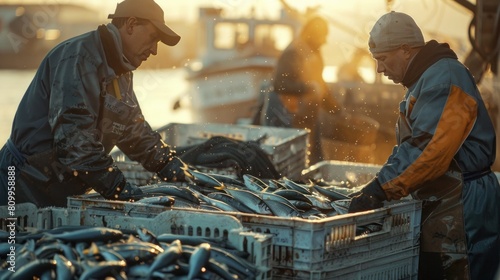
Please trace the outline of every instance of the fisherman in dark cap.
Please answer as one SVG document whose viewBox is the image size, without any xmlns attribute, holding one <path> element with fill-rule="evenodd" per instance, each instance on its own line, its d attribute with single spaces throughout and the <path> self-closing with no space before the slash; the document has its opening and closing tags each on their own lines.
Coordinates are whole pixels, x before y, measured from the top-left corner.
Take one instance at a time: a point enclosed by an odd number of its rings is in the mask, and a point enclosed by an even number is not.
<svg viewBox="0 0 500 280">
<path fill-rule="evenodd" d="M 425 42 L 421 30 L 409 15 L 397 12 L 390 12 L 381 17 L 375 24 L 370 32 L 369 49 L 377 64 L 377 72 L 382 73 L 395 83 L 402 84 L 407 90 L 399 108 L 400 112 L 397 124 L 397 145 L 376 176 L 351 201 L 349 212 L 356 212 L 379 208 L 384 200 L 398 200 L 411 194 L 414 199 L 422 200 L 423 204 L 420 240 L 419 279 L 494 279 L 500 262 L 500 186 L 497 178 L 490 168 L 495 160 L 495 131 L 480 93 L 472 75 L 446 43 L 439 43 L 434 40 Z"/>
<path fill-rule="evenodd" d="M 125 0 L 117 5 L 115 12 L 108 17 L 113 21 L 109 24 L 100 26 L 95 30 L 67 40 L 51 50 L 41 63 L 17 110 L 10 137 L 0 152 L 0 205 L 8 205 L 8 197 L 16 203 L 31 202 L 39 206 L 66 206 L 67 196 L 83 194 L 93 189 L 106 198 L 125 200 L 141 192 L 140 188 L 128 183 L 120 170 L 114 165 L 109 153 L 116 145 L 131 159 L 140 162 L 146 170 L 157 173 L 159 177 L 167 181 L 185 181 L 185 165 L 145 120 L 133 89 L 133 71 L 152 55 L 156 55 L 158 41 L 173 47 L 181 38 L 165 24 L 163 10 L 152 0 Z"/>
</svg>

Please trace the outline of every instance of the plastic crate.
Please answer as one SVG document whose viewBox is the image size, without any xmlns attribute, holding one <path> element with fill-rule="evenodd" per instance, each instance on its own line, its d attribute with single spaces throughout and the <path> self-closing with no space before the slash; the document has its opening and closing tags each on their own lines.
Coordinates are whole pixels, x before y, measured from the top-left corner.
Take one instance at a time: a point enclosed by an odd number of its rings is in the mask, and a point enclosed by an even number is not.
<svg viewBox="0 0 500 280">
<path fill-rule="evenodd" d="M 319 279 L 331 279 L 354 280 L 398 280 L 405 279 L 407 280 L 418 279 L 419 248 L 416 247 L 397 252 L 393 254 L 388 254 L 380 258 L 368 260 L 360 260 L 355 264 L 346 266 L 342 268 L 332 270 L 328 268 L 317 271 L 279 271 L 279 273 L 274 273 L 273 279 L 308 279 L 312 280 Z"/>
<path fill-rule="evenodd" d="M 377 275 L 387 273 L 399 274 L 395 279 L 405 278 L 412 279 L 418 266 L 418 254 L 409 256 L 409 250 L 418 249 L 421 217 L 421 202 L 416 200 L 404 200 L 388 204 L 382 208 L 364 212 L 342 215 L 316 220 L 310 220 L 298 218 L 287 218 L 232 212 L 217 212 L 192 209 L 178 209 L 174 207 L 170 210 L 159 213 L 158 207 L 103 200 L 98 196 L 70 197 L 68 207 L 76 209 L 86 209 L 85 216 L 74 217 L 74 220 L 95 221 L 90 225 L 102 225 L 102 221 L 106 221 L 107 226 L 130 224 L 131 218 L 122 215 L 128 213 L 134 217 L 134 224 L 155 227 L 165 227 L 155 223 L 161 223 L 165 218 L 150 218 L 154 217 L 162 217 L 171 211 L 180 217 L 191 217 L 184 220 L 193 228 L 182 227 L 187 233 L 201 236 L 221 231 L 215 228 L 231 229 L 241 225 L 256 233 L 268 234 L 272 235 L 272 248 L 270 258 L 273 279 L 334 279 L 338 279 L 338 275 L 349 275 L 350 279 L 386 279 L 384 278 L 358 278 L 372 272 Z M 380 270 L 374 269 L 368 273 L 362 264 L 369 262 L 386 264 L 381 259 L 389 258 L 401 253 L 402 262 Z M 368 234 L 356 235 L 356 228 L 378 222 L 383 229 Z M 96 208 L 99 214 L 93 212 L 92 208 Z M 142 224 L 147 222 L 151 225 Z"/>
<path fill-rule="evenodd" d="M 140 186 L 156 183 L 160 180 L 155 173 L 147 171 L 140 163 L 133 161 L 115 161 L 114 163 L 123 173 L 128 182 Z"/>
<path fill-rule="evenodd" d="M 260 146 L 267 155 L 274 166 L 279 173 L 291 179 L 297 179 L 300 175 L 303 169 L 307 168 L 308 130 L 298 129 L 243 125 L 219 124 L 202 124 L 198 123 L 190 124 L 172 123 L 158 129 L 158 131 L 166 143 L 174 147 L 187 146 L 200 144 L 215 136 L 222 136 L 236 140 L 247 141 L 263 139 Z M 202 171 L 228 175 L 236 175 L 235 171 L 229 168 L 225 169 L 205 168 L 196 166 Z M 116 161 L 127 161 L 126 156 L 120 151 L 116 151 L 111 154 Z"/>
<path fill-rule="evenodd" d="M 250 254 L 248 260 L 260 270 L 257 278 L 262 280 L 271 279 L 272 268 L 271 263 L 272 235 L 252 232 L 242 226 L 241 222 L 233 216 L 227 215 L 219 215 L 213 212 L 206 211 L 201 215 L 200 211 L 193 212 L 176 209 L 167 209 L 163 206 L 143 205 L 119 201 L 102 200 L 98 194 L 91 194 L 68 199 L 68 208 L 51 207 L 47 208 L 37 208 L 34 204 L 28 203 L 19 204 L 16 210 L 18 214 L 18 225 L 22 226 L 19 230 L 26 231 L 33 231 L 56 228 L 63 226 L 75 226 L 79 225 L 99 227 L 105 227 L 122 230 L 135 230 L 139 228 L 146 228 L 156 235 L 167 233 L 216 239 L 226 243 L 236 250 Z M 2 222 L 2 229 L 7 230 L 2 221 L 8 221 L 8 212 L 6 206 L 0 206 L 0 218 Z"/>
<path fill-rule="evenodd" d="M 175 209 L 152 205 L 141 205 L 127 202 L 103 200 L 97 195 L 88 195 L 80 198 L 76 197 L 68 199 L 68 209 L 59 209 L 53 210 L 53 224 L 57 224 L 61 221 L 68 221 L 67 225 L 75 225 L 102 226 L 121 230 L 125 229 L 134 230 L 140 227 L 146 228 L 155 234 L 170 233 L 191 236 L 214 238 L 227 241 L 229 245 L 240 251 L 249 253 L 251 262 L 259 268 L 260 274 L 257 279 L 271 279 L 271 261 L 272 235 L 247 231 L 238 219 L 229 215 L 222 215 L 209 211 L 185 211 L 181 209 Z"/>
<path fill-rule="evenodd" d="M 238 217 L 242 224 L 256 232 L 260 232 L 274 235 L 272 256 L 273 278 L 280 277 L 288 279 L 339 279 L 333 276 L 339 271 L 353 267 L 360 263 L 384 258 L 411 249 L 418 248 L 419 242 L 421 215 L 421 201 L 407 200 L 387 205 L 382 208 L 370 211 L 336 216 L 319 220 L 289 219 L 240 214 Z M 356 227 L 370 224 L 375 222 L 382 222 L 382 231 L 356 236 Z M 363 275 L 363 270 L 357 270 L 351 274 Z M 312 276 L 315 272 L 321 273 L 322 277 L 318 278 Z M 414 271 L 401 278 L 412 277 Z"/>
<path fill-rule="evenodd" d="M 343 161 L 329 160 L 331 161 L 322 161 L 317 163 L 302 171 L 301 178 L 306 181 L 309 179 L 322 179 L 326 181 L 343 181 L 347 180 L 351 183 L 353 187 L 359 186 L 365 184 L 373 178 L 382 166 L 373 164 L 362 163 L 358 163 Z"/>
<path fill-rule="evenodd" d="M 38 220 L 38 214 L 39 210 L 34 204 L 30 203 L 20 203 L 15 205 L 15 208 L 10 208 L 7 206 L 0 206 L 0 230 L 7 231 L 11 230 L 7 227 L 14 219 L 17 226 L 17 229 L 21 229 L 25 231 L 31 231 L 35 230 L 40 225 L 46 228 L 51 225 L 46 225 Z"/>
</svg>

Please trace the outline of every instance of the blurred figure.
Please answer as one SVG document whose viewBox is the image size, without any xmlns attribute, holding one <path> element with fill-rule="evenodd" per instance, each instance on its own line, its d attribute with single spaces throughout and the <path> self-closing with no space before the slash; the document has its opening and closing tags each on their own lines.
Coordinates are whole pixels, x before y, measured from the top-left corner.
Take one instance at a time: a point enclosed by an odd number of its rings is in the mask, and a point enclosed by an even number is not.
<svg viewBox="0 0 500 280">
<path fill-rule="evenodd" d="M 497 178 L 491 169 L 496 152 L 494 127 L 473 77 L 467 68 L 459 62 L 455 53 L 447 44 L 432 40 L 425 43 L 421 30 L 410 16 L 404 13 L 390 12 L 379 19 L 370 32 L 369 47 L 377 66 L 377 72 L 382 73 L 395 83 L 404 85 L 407 91 L 400 105 L 400 116 L 397 123 L 397 145 L 378 173 L 351 201 L 349 212 L 357 212 L 383 207 L 383 201 L 398 200 L 411 194 L 413 198 L 422 201 L 422 218 L 420 240 L 419 279 L 473 279 L 490 280 L 494 279 L 500 260 L 500 186 Z"/>
<path fill-rule="evenodd" d="M 337 79 L 340 83 L 341 81 L 352 82 L 365 82 L 362 76 L 359 72 L 362 60 L 370 55 L 365 50 L 361 48 L 356 48 L 350 60 L 346 62 L 340 66 L 337 72 Z"/>
<path fill-rule="evenodd" d="M 10 137 L 0 152 L 0 205 L 15 203 L 31 202 L 39 207 L 50 206 L 67 206 L 67 197 L 86 193 L 92 189 L 108 199 L 126 200 L 142 193 L 141 189 L 127 182 L 122 172 L 114 165 L 109 153 L 116 145 L 131 159 L 139 162 L 149 171 L 157 173 L 160 178 L 169 181 L 184 181 L 186 165 L 175 155 L 175 151 L 161 140 L 161 136 L 151 128 L 145 120 L 133 89 L 133 71 L 152 55 L 156 55 L 158 41 L 174 47 L 181 38 L 165 24 L 163 10 L 152 0 L 125 0 L 117 5 L 115 13 L 110 15 L 111 23 L 100 26 L 95 30 L 70 39 L 53 48 L 41 63 L 16 112 Z"/>
<path fill-rule="evenodd" d="M 328 24 L 322 17 L 313 17 L 303 27 L 299 35 L 283 52 L 278 61 L 274 76 L 273 88 L 265 100 L 260 121 L 260 125 L 283 127 L 292 127 L 310 130 L 309 140 L 310 148 L 309 160 L 311 164 L 323 160 L 321 144 L 321 132 L 318 128 L 318 112 L 322 108 L 331 113 L 337 112 L 339 107 L 337 102 L 330 93 L 329 89 L 322 76 L 324 65 L 323 58 L 320 51 L 321 46 L 326 43 L 328 32 Z"/>
</svg>

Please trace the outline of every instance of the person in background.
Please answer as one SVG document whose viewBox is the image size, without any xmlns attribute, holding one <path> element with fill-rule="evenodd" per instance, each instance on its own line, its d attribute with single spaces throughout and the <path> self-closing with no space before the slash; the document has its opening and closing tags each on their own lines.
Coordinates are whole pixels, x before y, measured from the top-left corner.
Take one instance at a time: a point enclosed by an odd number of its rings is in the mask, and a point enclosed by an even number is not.
<svg viewBox="0 0 500 280">
<path fill-rule="evenodd" d="M 375 24 L 370 32 L 369 49 L 377 64 L 377 72 L 382 73 L 397 84 L 402 84 L 407 91 L 400 105 L 400 115 L 397 125 L 397 145 L 374 179 L 363 187 L 360 193 L 353 197 L 350 204 L 349 212 L 365 211 L 383 206 L 383 201 L 398 200 L 411 194 L 414 199 L 423 200 L 420 241 L 419 279 L 493 279 L 500 263 L 500 186 L 496 177 L 490 168 L 495 159 L 495 131 L 473 77 L 446 43 L 439 43 L 434 40 L 425 42 L 421 30 L 409 15 L 393 11 L 382 16 Z"/>
<path fill-rule="evenodd" d="M 110 15 L 111 23 L 100 26 L 95 30 L 70 39 L 53 48 L 43 60 L 19 105 L 14 119 L 10 137 L 0 152 L 1 185 L 0 190 L 0 205 L 5 205 L 15 198 L 15 203 L 30 202 L 38 206 L 66 206 L 67 196 L 85 194 L 92 189 L 108 199 L 126 200 L 142 192 L 140 188 L 127 182 L 122 172 L 114 165 L 109 153 L 116 145 L 131 159 L 139 162 L 148 170 L 157 173 L 160 178 L 169 181 L 184 181 L 186 165 L 175 155 L 175 151 L 163 142 L 159 134 L 153 130 L 145 120 L 133 89 L 133 71 L 152 55 L 156 55 L 158 41 L 174 47 L 181 38 L 165 24 L 163 10 L 152 0 L 125 0 L 117 5 L 115 13 Z M 12 179 L 7 174 L 15 174 L 15 185 Z"/>
<path fill-rule="evenodd" d="M 269 126 L 302 128 L 310 130 L 309 138 L 310 150 L 309 160 L 311 164 L 323 160 L 321 144 L 321 133 L 318 127 L 318 115 L 320 108 L 332 113 L 339 111 L 338 103 L 330 93 L 329 89 L 322 76 L 324 64 L 320 49 L 326 42 L 328 31 L 328 24 L 323 18 L 316 16 L 306 22 L 297 38 L 290 43 L 278 59 L 273 81 L 273 89 L 269 93 L 264 103 L 260 120 L 261 125 Z"/>
<path fill-rule="evenodd" d="M 363 77 L 360 73 L 360 69 L 361 63 L 365 57 L 369 57 L 369 55 L 365 49 L 361 48 L 356 48 L 356 49 L 349 60 L 343 64 L 339 66 L 337 73 L 337 80 L 340 82 L 348 82 L 363 83 L 365 82 Z"/>
</svg>

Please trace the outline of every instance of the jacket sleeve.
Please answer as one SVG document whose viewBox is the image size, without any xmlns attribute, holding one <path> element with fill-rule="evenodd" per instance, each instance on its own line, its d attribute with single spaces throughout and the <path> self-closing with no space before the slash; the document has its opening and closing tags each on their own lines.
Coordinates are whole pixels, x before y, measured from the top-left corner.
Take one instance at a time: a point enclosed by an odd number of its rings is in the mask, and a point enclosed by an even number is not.
<svg viewBox="0 0 500 280">
<path fill-rule="evenodd" d="M 389 200 L 396 199 L 406 196 L 424 183 L 437 178 L 446 172 L 453 158 L 471 131 L 477 117 L 477 103 L 474 98 L 455 85 L 449 86 L 435 86 L 428 90 L 424 90 L 416 97 L 410 96 L 406 114 L 400 117 L 402 121 L 406 121 L 411 128 L 411 137 L 400 143 L 378 174 L 380 182 Z"/>
<path fill-rule="evenodd" d="M 162 140 L 160 135 L 155 131 L 153 131 L 149 124 L 145 121 L 139 109 L 140 116 L 136 116 L 135 121 L 128 125 L 124 134 L 124 135 L 117 145 L 130 159 L 140 162 L 145 169 L 152 172 L 159 172 L 175 154 L 174 150 Z"/>
<path fill-rule="evenodd" d="M 71 176 L 78 176 L 86 184 L 104 196 L 110 198 L 120 192 L 120 187 L 126 183 L 122 172 L 112 166 L 112 159 L 107 155 L 101 142 L 98 127 L 99 103 L 100 99 L 99 62 L 84 50 L 71 49 L 67 48 L 61 58 L 53 62 L 49 62 L 51 69 L 51 79 L 52 87 L 49 108 L 49 123 L 53 131 L 56 154 L 59 161 L 71 170 Z"/>
</svg>

